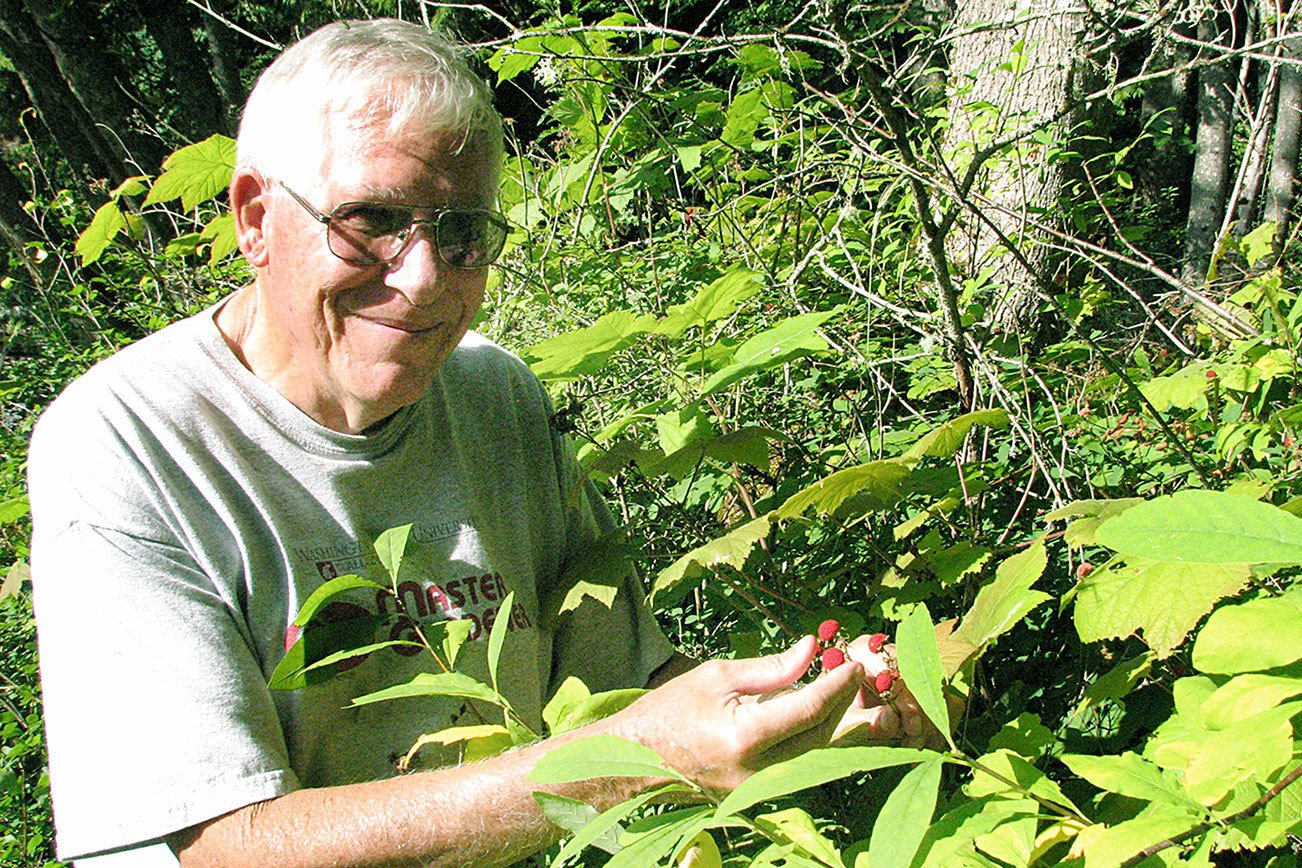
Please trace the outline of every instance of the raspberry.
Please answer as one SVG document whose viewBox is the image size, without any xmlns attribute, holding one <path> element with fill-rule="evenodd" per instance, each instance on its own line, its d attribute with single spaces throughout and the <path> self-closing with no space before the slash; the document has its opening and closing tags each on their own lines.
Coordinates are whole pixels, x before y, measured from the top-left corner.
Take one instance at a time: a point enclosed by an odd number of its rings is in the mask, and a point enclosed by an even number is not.
<svg viewBox="0 0 1302 868">
<path fill-rule="evenodd" d="M 1217 378 L 1218 374 L 1215 370 L 1208 370 L 1206 373 L 1206 377 L 1209 379 L 1213 379 Z"/>
<path fill-rule="evenodd" d="M 1076 571 L 1076 576 L 1078 579 L 1082 579 L 1088 576 L 1095 568 L 1090 562 L 1082 562 L 1078 567 Z"/>
<path fill-rule="evenodd" d="M 880 653 L 887 641 L 887 636 L 882 633 L 875 633 L 868 637 L 867 643 L 869 651 L 875 654 Z"/>
<path fill-rule="evenodd" d="M 822 653 L 821 660 L 823 666 L 825 670 L 832 670 L 846 662 L 844 653 L 841 649 L 833 647 L 825 649 Z"/>
<path fill-rule="evenodd" d="M 889 691 L 897 677 L 897 673 L 893 670 L 886 670 L 876 675 L 874 679 L 874 689 L 879 694 L 883 694 Z"/>
<path fill-rule="evenodd" d="M 834 619 L 827 619 L 820 624 L 817 630 L 817 634 L 820 641 L 824 643 L 831 641 L 838 631 L 840 626 L 838 621 Z"/>
</svg>

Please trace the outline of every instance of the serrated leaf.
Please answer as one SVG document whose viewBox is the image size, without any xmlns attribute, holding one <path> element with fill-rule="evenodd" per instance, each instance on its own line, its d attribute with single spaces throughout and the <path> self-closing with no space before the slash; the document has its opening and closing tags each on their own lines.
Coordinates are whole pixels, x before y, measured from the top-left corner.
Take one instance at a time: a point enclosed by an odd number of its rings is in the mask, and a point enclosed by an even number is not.
<svg viewBox="0 0 1302 868">
<path fill-rule="evenodd" d="M 762 275 L 747 269 L 737 269 L 723 275 L 702 289 L 688 302 L 670 307 L 665 318 L 659 322 L 655 329 L 656 333 L 675 338 L 679 337 L 692 327 L 701 327 L 732 315 L 742 302 L 754 295 L 761 287 Z"/>
<path fill-rule="evenodd" d="M 377 702 L 416 697 L 441 696 L 484 701 L 502 707 L 506 707 L 506 700 L 490 687 L 466 675 L 456 672 L 421 673 L 406 683 L 387 688 L 355 698 L 349 706 L 356 707 Z"/>
<path fill-rule="evenodd" d="M 1297 629 L 1302 620 L 1302 587 L 1296 587 L 1279 597 L 1263 597 L 1242 604 L 1222 607 L 1212 614 L 1200 632 L 1194 646 L 1192 663 L 1201 672 L 1230 674 L 1270 669 L 1302 660 L 1302 630 Z"/>
<path fill-rule="evenodd" d="M 137 196 L 145 192 L 147 187 L 145 182 L 150 178 L 146 175 L 139 175 L 127 178 L 110 192 L 110 196 L 116 199 L 123 196 Z"/>
<path fill-rule="evenodd" d="M 397 582 L 405 549 L 413 526 L 409 524 L 389 529 L 380 534 L 374 545 L 375 550 L 390 577 L 393 582 Z"/>
<path fill-rule="evenodd" d="M 1063 755 L 1059 758 L 1075 774 L 1102 790 L 1149 802 L 1162 801 L 1186 807 L 1190 806 L 1189 801 L 1178 784 L 1164 777 L 1159 768 L 1131 751 L 1114 756 Z"/>
<path fill-rule="evenodd" d="M 758 803 L 770 801 L 795 792 L 843 778 L 851 774 L 928 761 L 939 757 L 934 751 L 900 747 L 877 746 L 815 749 L 789 760 L 763 768 L 745 780 L 720 803 L 717 813 L 718 818 L 732 816 Z"/>
<path fill-rule="evenodd" d="M 754 547 L 759 541 L 767 537 L 771 527 L 770 514 L 765 514 L 734 529 L 724 536 L 709 542 L 687 553 L 659 574 L 653 586 L 651 594 L 653 601 L 685 581 L 699 577 L 707 570 L 726 565 L 741 570 Z"/>
<path fill-rule="evenodd" d="M 900 623 L 896 636 L 896 655 L 900 674 L 919 707 L 953 747 L 948 709 L 943 694 L 943 671 L 933 624 L 926 604 L 920 604 Z"/>
<path fill-rule="evenodd" d="M 127 227 L 127 220 L 114 199 L 99 207 L 94 215 L 91 222 L 78 238 L 75 245 L 75 250 L 84 266 L 97 261 L 117 233 Z"/>
<path fill-rule="evenodd" d="M 601 317 L 590 326 L 549 338 L 527 349 L 523 354 L 535 375 L 544 380 L 565 380 L 590 375 L 599 371 L 613 354 L 633 344 L 637 338 L 655 329 L 655 318 L 649 315 L 639 315 L 623 310 L 615 310 Z"/>
<path fill-rule="evenodd" d="M 1125 638 L 1141 630 L 1146 642 L 1160 658 L 1168 657 L 1217 601 L 1242 589 L 1251 580 L 1250 569 L 1244 564 L 1191 564 L 1136 562 L 1125 566 L 1096 569 L 1081 585 L 1075 599 L 1074 618 L 1079 637 L 1086 642 L 1110 638 Z"/>
<path fill-rule="evenodd" d="M 968 434 L 974 426 L 981 425 L 998 428 L 1007 428 L 1010 423 L 1008 412 L 1000 408 L 995 408 L 971 412 L 947 421 L 918 440 L 903 456 L 905 461 L 917 461 L 924 457 L 951 457 L 960 449 Z"/>
<path fill-rule="evenodd" d="M 666 767 L 660 756 L 651 748 L 616 736 L 598 735 L 580 739 L 552 749 L 539 760 L 530 774 L 528 779 L 541 783 L 564 783 L 604 777 L 623 777 L 680 778 L 678 774 Z"/>
<path fill-rule="evenodd" d="M 305 627 L 324 606 L 339 595 L 358 589 L 379 590 L 387 590 L 384 586 L 356 575 L 349 574 L 332 579 L 324 583 L 315 590 L 301 606 L 293 622 L 296 626 Z"/>
<path fill-rule="evenodd" d="M 995 580 L 982 588 L 955 633 L 954 638 L 979 646 L 985 646 L 1020 622 L 1032 609 L 1051 598 L 1048 594 L 1029 589 L 1039 579 L 1047 565 L 1047 555 L 1043 542 L 1039 541 L 1026 550 L 1003 560 L 997 569 Z"/>
<path fill-rule="evenodd" d="M 1269 504 L 1249 498 L 1206 490 L 1184 490 L 1133 507 L 1107 522 L 1097 533 L 1101 543 L 1129 557 L 1185 563 L 1302 563 L 1302 519 Z"/>
<path fill-rule="evenodd" d="M 788 498 L 777 511 L 778 520 L 788 520 L 802 514 L 811 507 L 824 516 L 832 514 L 850 498 L 865 495 L 868 499 L 868 508 L 883 509 L 893 506 L 902 497 L 902 484 L 909 474 L 909 468 L 897 459 L 876 461 L 837 471 Z"/>
<path fill-rule="evenodd" d="M 931 823 L 937 799 L 943 762 L 938 758 L 921 764 L 910 770 L 888 796 L 874 824 L 869 850 L 869 860 L 873 868 L 909 868 Z"/>
<path fill-rule="evenodd" d="M 817 330 L 822 323 L 840 313 L 839 309 L 797 315 L 759 333 L 742 343 L 737 349 L 730 364 L 712 376 L 704 385 L 701 392 L 702 397 L 713 394 L 754 373 L 784 364 L 804 356 L 828 351 L 829 345 Z"/>
<path fill-rule="evenodd" d="M 1044 515 L 1042 520 L 1053 521 L 1078 516 L 1095 517 L 1104 519 L 1113 517 L 1140 503 L 1146 502 L 1144 498 L 1121 498 L 1113 499 L 1078 500 Z"/>
<path fill-rule="evenodd" d="M 181 198 L 184 209 L 192 210 L 200 204 L 222 192 L 229 186 L 235 163 L 235 140 L 222 135 L 214 135 L 205 140 L 177 150 L 164 161 L 163 172 L 157 179 L 145 200 L 144 205 L 155 204 Z"/>
<path fill-rule="evenodd" d="M 238 248 L 238 243 L 233 214 L 228 212 L 216 216 L 207 223 L 201 233 L 199 238 L 210 242 L 209 264 L 214 265 Z"/>
</svg>

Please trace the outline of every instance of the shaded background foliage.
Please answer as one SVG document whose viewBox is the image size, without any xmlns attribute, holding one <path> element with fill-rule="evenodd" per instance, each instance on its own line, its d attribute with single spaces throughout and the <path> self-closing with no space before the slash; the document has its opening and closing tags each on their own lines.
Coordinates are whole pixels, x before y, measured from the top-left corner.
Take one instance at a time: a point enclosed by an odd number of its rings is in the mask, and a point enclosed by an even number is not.
<svg viewBox="0 0 1302 868">
<path fill-rule="evenodd" d="M 900 456 L 925 433 L 964 411 L 999 407 L 1011 420 L 1007 434 L 979 429 L 949 461 L 926 464 L 899 498 L 856 498 L 824 520 L 783 524 L 738 567 L 703 568 L 656 601 L 678 645 L 699 654 L 759 653 L 833 612 L 852 628 L 888 629 L 924 601 L 937 618 L 962 617 L 1000 559 L 1050 530 L 1051 556 L 1039 588 L 1058 599 L 1079 591 L 1081 560 L 1108 556 L 1089 535 L 1066 536 L 1041 517 L 1077 499 L 1155 495 L 1183 485 L 1239 489 L 1286 506 L 1299 493 L 1295 193 L 1300 80 L 1291 6 L 1243 0 L 1165 4 L 922 2 L 877 6 L 810 3 L 554 4 L 320 3 L 0 0 L 0 451 L 0 569 L 5 570 L 0 858 L 23 865 L 52 859 L 25 565 L 24 452 L 33 421 L 60 388 L 97 359 L 237 287 L 248 275 L 233 257 L 207 262 L 218 239 L 197 234 L 223 211 L 220 197 L 190 206 L 146 198 L 166 155 L 234 129 L 233 110 L 277 46 L 340 16 L 393 15 L 443 26 L 474 46 L 497 89 L 512 141 L 501 204 L 517 228 L 479 326 L 535 364 L 625 524 L 647 577 L 835 470 Z M 973 674 L 965 743 L 983 747 L 1011 722 L 1031 714 L 1052 736 L 1044 753 L 1132 750 L 1172 709 L 1171 686 L 1190 666 L 1179 641 L 1106 702 L 1083 700 L 1098 677 L 1154 645 L 1131 628 L 1085 642 L 1065 608 L 1041 606 L 990 651 Z M 728 388 L 706 387 L 748 341 L 801 315 L 808 326 Z M 874 813 L 844 809 L 855 782 L 808 797 L 851 838 L 865 838 Z M 652 326 L 721 281 L 725 302 L 679 329 Z M 93 256 L 73 246 L 107 201 L 122 218 Z M 543 341 L 589 327 L 587 350 Z"/>
</svg>

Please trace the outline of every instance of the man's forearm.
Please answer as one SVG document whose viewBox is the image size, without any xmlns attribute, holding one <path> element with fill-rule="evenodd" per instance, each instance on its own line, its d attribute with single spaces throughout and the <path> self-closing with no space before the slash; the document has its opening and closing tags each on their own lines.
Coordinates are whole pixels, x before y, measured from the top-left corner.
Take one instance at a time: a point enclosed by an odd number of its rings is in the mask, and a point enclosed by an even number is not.
<svg viewBox="0 0 1302 868">
<path fill-rule="evenodd" d="M 558 792 L 605 808 L 634 795 L 649 782 L 631 779 L 609 779 L 543 786 L 527 779 L 535 764 L 547 751 L 579 737 L 612 731 L 599 724 L 480 762 L 367 783 L 297 791 L 275 799 L 242 808 L 200 826 L 175 840 L 183 866 L 454 865 L 507 865 L 542 849 L 563 833 L 545 818 L 531 794 L 537 789 Z"/>
</svg>

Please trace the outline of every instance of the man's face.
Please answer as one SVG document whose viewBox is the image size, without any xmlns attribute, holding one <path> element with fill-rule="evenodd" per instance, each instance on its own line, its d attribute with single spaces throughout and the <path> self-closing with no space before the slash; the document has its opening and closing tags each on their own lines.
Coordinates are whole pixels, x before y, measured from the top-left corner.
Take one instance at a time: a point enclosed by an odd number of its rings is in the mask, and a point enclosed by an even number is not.
<svg viewBox="0 0 1302 868">
<path fill-rule="evenodd" d="M 429 388 L 436 371 L 465 334 L 483 300 L 487 270 L 450 267 L 438 258 L 429 226 L 421 226 L 400 257 L 387 264 L 357 266 L 336 257 L 327 246 L 326 229 L 277 184 L 267 189 L 264 224 L 267 258 L 258 275 L 259 305 L 255 315 L 256 350 L 245 355 L 252 369 L 320 423 L 337 430 L 358 432 L 420 398 Z M 489 163 L 496 151 L 475 135 L 456 153 L 459 142 L 429 135 L 336 131 L 318 183 L 295 191 L 325 214 L 343 202 L 370 200 L 419 206 L 416 217 L 431 216 L 424 210 L 445 207 L 493 207 L 497 168 Z"/>
</svg>

